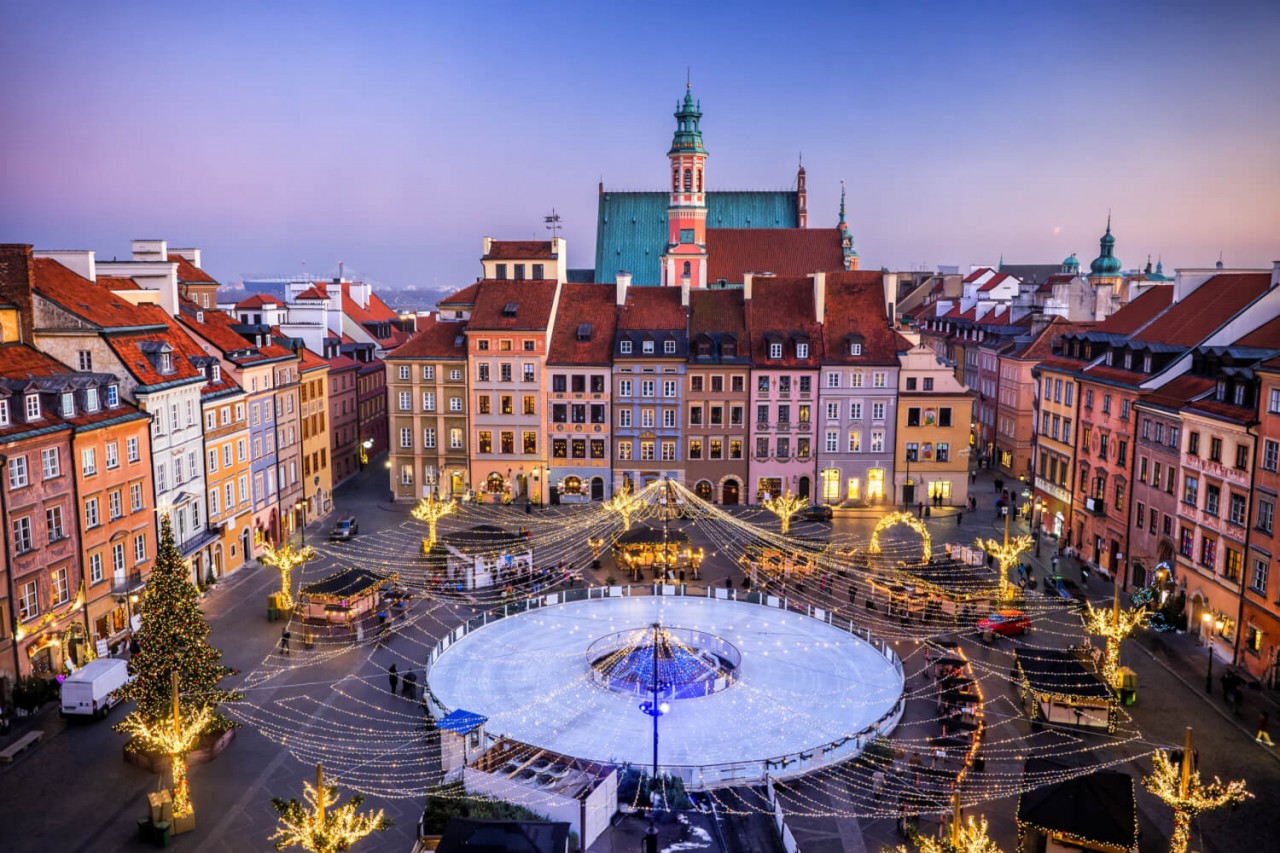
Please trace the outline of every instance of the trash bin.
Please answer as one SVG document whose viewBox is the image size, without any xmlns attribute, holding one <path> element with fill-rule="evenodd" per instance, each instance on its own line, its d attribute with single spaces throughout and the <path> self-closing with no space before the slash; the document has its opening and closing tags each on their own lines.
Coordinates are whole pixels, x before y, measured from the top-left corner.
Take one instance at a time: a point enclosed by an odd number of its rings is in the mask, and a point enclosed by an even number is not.
<svg viewBox="0 0 1280 853">
<path fill-rule="evenodd" d="M 154 824 L 154 834 L 153 838 L 157 847 L 163 848 L 169 846 L 171 839 L 171 824 L 165 820 Z"/>
<path fill-rule="evenodd" d="M 273 622 L 277 621 L 278 617 L 278 610 L 274 607 L 268 607 L 267 613 L 267 617 L 269 622 Z"/>
<path fill-rule="evenodd" d="M 1124 705 L 1133 705 L 1136 701 L 1136 694 L 1138 683 L 1137 675 L 1135 671 L 1127 667 L 1119 668 L 1120 688 L 1119 692 L 1121 700 Z"/>
<path fill-rule="evenodd" d="M 137 819 L 138 833 L 138 839 L 145 842 L 151 840 L 153 832 L 153 827 L 149 815 Z"/>
</svg>

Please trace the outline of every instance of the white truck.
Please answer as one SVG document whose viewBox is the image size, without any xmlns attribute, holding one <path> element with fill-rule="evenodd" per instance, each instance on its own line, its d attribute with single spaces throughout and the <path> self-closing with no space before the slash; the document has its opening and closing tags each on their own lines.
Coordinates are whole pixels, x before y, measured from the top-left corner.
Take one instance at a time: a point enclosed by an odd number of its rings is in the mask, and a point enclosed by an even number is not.
<svg viewBox="0 0 1280 853">
<path fill-rule="evenodd" d="M 111 708 L 121 700 L 118 690 L 130 681 L 125 660 L 100 658 L 91 661 L 63 681 L 61 688 L 61 712 L 63 716 L 89 716 L 95 718 L 105 717 Z"/>
</svg>

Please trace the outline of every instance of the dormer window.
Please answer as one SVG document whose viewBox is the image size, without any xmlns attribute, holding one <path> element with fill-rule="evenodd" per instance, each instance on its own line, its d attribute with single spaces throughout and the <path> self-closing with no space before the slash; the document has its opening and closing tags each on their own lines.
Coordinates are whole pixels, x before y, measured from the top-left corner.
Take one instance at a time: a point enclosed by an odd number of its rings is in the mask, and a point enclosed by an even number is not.
<svg viewBox="0 0 1280 853">
<path fill-rule="evenodd" d="M 632 354 L 632 342 L 627 339 L 620 340 L 620 354 Z"/>
<path fill-rule="evenodd" d="M 210 366 L 210 374 L 212 382 L 219 382 L 221 378 L 221 373 L 220 364 L 216 363 L 212 363 Z"/>
<path fill-rule="evenodd" d="M 106 399 L 108 407 L 113 408 L 117 407 L 119 403 L 118 386 L 114 384 L 106 386 Z"/>
<path fill-rule="evenodd" d="M 726 336 L 721 341 L 721 356 L 724 358 L 736 358 L 736 339 L 731 336 Z"/>
<path fill-rule="evenodd" d="M 1124 369 L 1128 370 L 1132 369 L 1132 352 L 1125 352 L 1123 359 L 1123 365 Z"/>
<path fill-rule="evenodd" d="M 711 354 L 711 344 L 710 340 L 703 338 L 698 341 L 697 348 L 697 353 L 699 357 L 709 357 Z"/>
<path fill-rule="evenodd" d="M 592 334 L 592 323 L 579 323 L 577 329 L 577 334 L 576 336 L 578 341 L 590 341 Z"/>
<path fill-rule="evenodd" d="M 796 357 L 799 359 L 807 359 L 809 356 L 809 343 L 796 343 Z"/>
<path fill-rule="evenodd" d="M 97 387 L 89 387 L 85 393 L 85 409 L 89 412 L 96 412 L 99 408 L 99 396 Z"/>
<path fill-rule="evenodd" d="M 851 342 L 849 348 L 849 354 L 852 356 L 860 356 L 862 353 L 862 343 L 858 342 Z"/>
<path fill-rule="evenodd" d="M 172 354 L 167 352 L 164 352 L 159 355 L 160 372 L 165 373 L 169 373 L 173 371 Z"/>
<path fill-rule="evenodd" d="M 518 310 L 518 303 L 510 302 L 504 305 L 502 312 L 503 317 L 513 318 L 517 316 Z M 517 265 L 517 269 L 520 270 L 520 265 Z M 522 275 L 518 275 L 518 278 L 522 278 Z"/>
<path fill-rule="evenodd" d="M 1223 381 L 1217 381 L 1216 386 L 1215 399 L 1219 402 L 1224 402 L 1226 398 L 1226 383 Z"/>
<path fill-rule="evenodd" d="M 61 394 L 61 413 L 64 418 L 74 417 L 75 413 L 74 398 L 74 392 L 68 391 Z"/>
<path fill-rule="evenodd" d="M 514 264 L 514 278 L 517 280 L 525 280 L 525 264 Z"/>
<path fill-rule="evenodd" d="M 1145 354 L 1143 358 L 1143 372 L 1148 373 L 1152 372 L 1153 362 L 1152 354 Z"/>
<path fill-rule="evenodd" d="M 646 340 L 642 342 L 642 352 L 645 354 L 654 354 L 654 341 L 650 340 Z"/>
<path fill-rule="evenodd" d="M 676 342 L 673 340 L 665 340 L 663 347 L 663 351 L 665 355 L 674 355 L 676 351 Z"/>
<path fill-rule="evenodd" d="M 1243 384 L 1237 384 L 1233 390 L 1233 403 L 1237 406 L 1245 406 L 1246 390 L 1246 386 Z"/>
<path fill-rule="evenodd" d="M 783 345 L 779 342 L 769 343 L 768 356 L 771 359 L 781 359 L 783 354 Z"/>
<path fill-rule="evenodd" d="M 38 394 L 30 394 L 25 397 L 25 408 L 27 421 L 31 421 L 38 420 L 42 417 L 40 400 Z"/>
<path fill-rule="evenodd" d="M 1113 366 L 1113 352 L 1109 349 L 1105 354 L 1104 361 L 1107 366 Z"/>
<path fill-rule="evenodd" d="M 6 399 L 0 399 L 0 426 L 7 426 L 10 424 L 9 401 Z"/>
<path fill-rule="evenodd" d="M 204 323 L 204 311 L 196 311 L 196 319 L 197 323 Z"/>
</svg>

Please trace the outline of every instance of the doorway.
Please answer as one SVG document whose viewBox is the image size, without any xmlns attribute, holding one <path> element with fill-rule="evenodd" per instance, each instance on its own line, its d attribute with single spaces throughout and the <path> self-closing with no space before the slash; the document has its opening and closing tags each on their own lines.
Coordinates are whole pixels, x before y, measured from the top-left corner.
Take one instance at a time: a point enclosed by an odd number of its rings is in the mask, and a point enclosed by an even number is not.
<svg viewBox="0 0 1280 853">
<path fill-rule="evenodd" d="M 736 479 L 730 478 L 723 483 L 722 492 L 722 505 L 737 505 L 740 501 L 740 487 L 739 483 Z"/>
<path fill-rule="evenodd" d="M 591 501 L 604 501 L 604 480 L 600 477 L 593 477 L 591 481 Z"/>
<path fill-rule="evenodd" d="M 798 480 L 797 488 L 799 497 L 805 499 L 809 498 L 810 494 L 811 483 L 810 478 L 806 476 L 802 476 Z"/>
<path fill-rule="evenodd" d="M 909 479 L 904 483 L 903 490 L 903 503 L 909 506 L 915 502 L 915 486 L 913 481 Z"/>
</svg>

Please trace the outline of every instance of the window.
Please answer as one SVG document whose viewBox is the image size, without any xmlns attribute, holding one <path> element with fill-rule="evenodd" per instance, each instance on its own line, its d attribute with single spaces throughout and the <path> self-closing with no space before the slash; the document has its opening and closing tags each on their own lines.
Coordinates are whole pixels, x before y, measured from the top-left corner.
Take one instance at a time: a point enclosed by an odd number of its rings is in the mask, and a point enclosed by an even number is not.
<svg viewBox="0 0 1280 853">
<path fill-rule="evenodd" d="M 882 453 L 884 450 L 884 432 L 879 430 L 872 430 L 870 440 L 870 452 L 875 453 Z"/>
<path fill-rule="evenodd" d="M 1188 455 L 1197 456 L 1199 453 L 1199 449 L 1200 437 L 1198 432 L 1190 432 L 1188 435 L 1188 440 L 1187 451 Z"/>
<path fill-rule="evenodd" d="M 531 363 L 522 363 L 522 373 L 523 381 L 531 383 L 535 381 L 535 365 Z"/>
<path fill-rule="evenodd" d="M 702 441 L 697 439 L 691 439 L 689 445 L 688 458 L 691 460 L 700 460 L 702 457 Z"/>
<path fill-rule="evenodd" d="M 113 408 L 119 405 L 118 386 L 113 384 L 106 387 L 106 401 L 108 406 Z"/>
<path fill-rule="evenodd" d="M 56 607 L 70 600 L 70 592 L 67 568 L 63 567 L 51 572 L 50 579 L 52 599 L 51 605 Z"/>
<path fill-rule="evenodd" d="M 861 420 L 862 418 L 863 407 L 861 401 L 857 401 L 855 402 L 851 402 L 849 408 L 849 416 L 851 420 Z"/>
<path fill-rule="evenodd" d="M 116 575 L 123 575 L 125 568 L 124 547 L 124 543 L 115 543 L 112 548 L 113 570 Z M 181 515 L 178 519 L 179 536 L 181 534 L 183 525 Z"/>
<path fill-rule="evenodd" d="M 1125 486 L 1117 482 L 1114 487 L 1114 507 L 1118 510 L 1123 510 L 1124 506 Z"/>
<path fill-rule="evenodd" d="M 1094 393 L 1092 389 L 1086 389 L 1084 399 L 1084 408 L 1089 409 L 1093 409 L 1093 401 Z"/>
<path fill-rule="evenodd" d="M 529 455 L 537 455 L 537 433 L 533 431 L 524 431 L 522 437 L 522 443 L 523 453 Z"/>
<path fill-rule="evenodd" d="M 398 394 L 399 406 L 399 411 L 407 412 L 411 410 L 411 393 L 407 391 L 403 391 Z"/>
<path fill-rule="evenodd" d="M 1240 526 L 1245 526 L 1246 499 L 1243 495 L 1232 493 L 1229 496 L 1229 509 L 1228 520 L 1233 524 Z"/>
<path fill-rule="evenodd" d="M 1280 442 L 1270 439 L 1264 440 L 1263 455 L 1261 466 L 1266 470 L 1275 472 L 1280 464 Z"/>
<path fill-rule="evenodd" d="M 1222 440 L 1217 437 L 1211 437 L 1210 442 L 1209 460 L 1215 462 L 1221 462 L 1222 454 Z"/>
<path fill-rule="evenodd" d="M 952 424 L 952 409 L 949 407 L 941 407 L 938 411 L 938 425 L 941 427 L 950 427 Z"/>
<path fill-rule="evenodd" d="M 433 428 L 424 428 L 423 433 L 423 445 L 425 449 L 434 449 L 436 446 L 436 430 Z"/>
<path fill-rule="evenodd" d="M 949 462 L 949 443 L 943 442 L 937 443 L 936 454 L 936 461 L 941 462 Z"/>
<path fill-rule="evenodd" d="M 63 522 L 63 514 L 61 506 L 55 506 L 46 510 L 47 538 L 50 543 L 63 539 L 66 535 Z"/>
<path fill-rule="evenodd" d="M 864 379 L 862 371 L 855 371 L 850 373 L 850 388 L 862 388 Z"/>
<path fill-rule="evenodd" d="M 642 352 L 645 354 L 653 354 L 655 346 L 654 341 L 650 340 L 646 340 L 642 342 Z"/>
<path fill-rule="evenodd" d="M 1135 519 L 1135 527 L 1140 530 L 1143 529 L 1145 521 L 1145 506 L 1142 502 L 1138 502 L 1136 506 Z"/>
<path fill-rule="evenodd" d="M 652 461 L 655 457 L 655 443 L 652 441 L 642 441 L 640 444 L 640 449 L 641 453 L 640 457 L 642 461 Z"/>
<path fill-rule="evenodd" d="M 675 397 L 677 394 L 677 382 L 674 380 L 663 380 L 663 396 L 669 398 Z"/>
<path fill-rule="evenodd" d="M 26 395 L 25 402 L 26 419 L 29 421 L 38 420 L 41 416 L 41 408 L 39 396 L 35 394 Z"/>
<path fill-rule="evenodd" d="M 934 390 L 934 381 L 932 377 L 925 377 L 922 384 L 923 390 L 927 392 Z"/>
<path fill-rule="evenodd" d="M 700 405 L 692 405 L 689 410 L 690 414 L 690 426 L 701 426 L 703 423 L 703 419 L 704 407 Z"/>
<path fill-rule="evenodd" d="M 851 356 L 860 356 L 862 353 L 862 344 L 854 342 L 850 344 L 849 352 Z"/>
<path fill-rule="evenodd" d="M 1102 408 L 1101 410 L 1103 414 L 1109 414 L 1111 410 L 1111 394 L 1104 394 L 1102 401 Z"/>
<path fill-rule="evenodd" d="M 462 397 L 450 397 L 449 406 L 449 412 L 462 412 Z M 525 398 L 529 400 L 533 398 Z"/>
<path fill-rule="evenodd" d="M 29 517 L 23 517 L 12 521 L 13 539 L 14 552 L 20 554 L 32 550 L 33 546 L 31 521 Z"/>
<path fill-rule="evenodd" d="M 9 404 L 7 399 L 0 399 L 0 426 L 6 426 L 10 424 Z"/>
<path fill-rule="evenodd" d="M 130 485 L 131 512 L 137 512 L 143 510 L 143 491 L 140 483 L 134 483 Z"/>
<path fill-rule="evenodd" d="M 837 372 L 830 372 L 826 374 L 826 384 L 828 388 L 840 388 L 840 374 Z"/>
<path fill-rule="evenodd" d="M 918 443 L 913 442 L 905 444 L 905 457 L 907 461 L 912 462 L 918 461 L 919 455 L 919 447 Z"/>
<path fill-rule="evenodd" d="M 20 589 L 18 612 L 19 620 L 24 621 L 33 617 L 39 615 L 38 586 L 37 581 L 33 580 L 22 585 Z"/>
<path fill-rule="evenodd" d="M 492 453 L 492 431 L 480 431 L 478 434 L 477 448 L 479 453 Z"/>
<path fill-rule="evenodd" d="M 406 365 L 401 365 L 398 369 L 399 380 L 410 380 L 410 368 Z"/>
<path fill-rule="evenodd" d="M 1184 489 L 1183 502 L 1192 506 L 1196 506 L 1198 502 L 1198 478 L 1188 475 L 1184 479 Z"/>
<path fill-rule="evenodd" d="M 643 380 L 641 383 L 641 396 L 651 398 L 655 396 L 655 389 L 656 385 L 654 380 Z"/>
<path fill-rule="evenodd" d="M 103 565 L 102 558 L 100 553 L 94 553 L 89 557 L 90 575 L 90 584 L 101 582 L 103 575 Z"/>
<path fill-rule="evenodd" d="M 400 447 L 404 449 L 412 448 L 412 433 L 411 428 L 406 427 L 400 429 Z"/>
<path fill-rule="evenodd" d="M 1123 440 L 1117 441 L 1117 466 L 1123 468 L 1127 466 L 1127 456 L 1128 454 L 1127 441 Z"/>
<path fill-rule="evenodd" d="M 770 343 L 768 351 L 768 358 L 773 359 L 782 359 L 783 347 L 782 343 Z"/>
<path fill-rule="evenodd" d="M 1248 466 L 1249 449 L 1247 445 L 1241 444 L 1237 444 L 1236 449 L 1235 468 L 1241 470 L 1247 470 Z"/>
<path fill-rule="evenodd" d="M 1228 547 L 1225 550 L 1224 577 L 1232 581 L 1239 581 L 1243 565 L 1243 556 L 1241 552 Z"/>
<path fill-rule="evenodd" d="M 209 491 L 209 510 L 211 515 L 216 515 L 220 512 L 219 503 L 219 499 L 220 493 L 218 489 L 214 488 Z"/>
<path fill-rule="evenodd" d="M 422 379 L 425 380 L 430 381 L 434 380 L 434 365 L 424 365 L 422 368 Z"/>
<path fill-rule="evenodd" d="M 885 388 L 887 385 L 887 374 L 881 371 L 873 372 L 873 388 Z"/>
<path fill-rule="evenodd" d="M 632 416 L 633 414 L 631 409 L 619 409 L 618 413 L 619 425 L 620 428 L 631 428 L 632 424 Z"/>
<path fill-rule="evenodd" d="M 454 450 L 463 448 L 463 432 L 461 428 L 455 428 L 450 428 L 450 448 Z"/>
<path fill-rule="evenodd" d="M 1212 537 L 1208 535 L 1203 535 L 1201 543 L 1200 556 L 1200 563 L 1207 568 L 1212 569 L 1216 567 L 1216 540 Z"/>
<path fill-rule="evenodd" d="M 676 426 L 676 417 L 677 413 L 675 409 L 664 409 L 662 413 L 663 428 L 672 428 Z"/>
<path fill-rule="evenodd" d="M 435 412 L 435 394 L 432 392 L 422 392 L 422 412 Z"/>
<path fill-rule="evenodd" d="M 139 563 L 143 562 L 147 559 L 146 540 L 144 534 L 139 534 L 134 537 L 134 545 L 135 563 Z"/>
<path fill-rule="evenodd" d="M 645 428 L 652 428 L 654 425 L 654 409 L 650 408 L 645 408 L 641 410 L 641 426 Z"/>
<path fill-rule="evenodd" d="M 744 407 L 739 405 L 730 406 L 730 426 L 742 426 L 744 423 Z"/>
<path fill-rule="evenodd" d="M 27 486 L 29 482 L 27 460 L 25 456 L 16 456 L 10 458 L 8 462 L 9 490 Z"/>
<path fill-rule="evenodd" d="M 848 452 L 853 453 L 861 452 L 862 448 L 862 434 L 861 430 L 850 430 L 848 437 Z"/>
<path fill-rule="evenodd" d="M 799 359 L 807 359 L 809 356 L 809 343 L 796 343 L 796 357 Z"/>
<path fill-rule="evenodd" d="M 481 363 L 477 365 L 477 381 L 484 382 L 490 381 L 490 365 L 486 363 Z"/>
<path fill-rule="evenodd" d="M 500 413 L 504 415 L 509 415 L 513 414 L 513 397 L 510 395 L 500 395 Z"/>
<path fill-rule="evenodd" d="M 118 519 L 123 516 L 122 499 L 122 494 L 120 490 L 115 490 L 109 493 L 109 515 L 112 520 Z"/>
<path fill-rule="evenodd" d="M 886 404 L 883 402 L 872 402 L 872 421 L 884 421 L 886 414 Z"/>
<path fill-rule="evenodd" d="M 619 383 L 618 390 L 619 396 L 624 396 L 628 397 L 632 395 L 632 380 L 620 380 Z"/>
<path fill-rule="evenodd" d="M 43 478 L 48 479 L 60 476 L 60 457 L 58 448 L 46 448 L 41 451 Z"/>
<path fill-rule="evenodd" d="M 1185 526 L 1180 528 L 1179 553 L 1184 557 L 1190 559 L 1193 557 L 1194 547 L 1194 536 L 1192 531 Z"/>
<path fill-rule="evenodd" d="M 621 354 L 628 355 L 632 353 L 632 341 L 623 338 L 619 343 L 619 350 Z"/>
<path fill-rule="evenodd" d="M 1268 568 L 1268 562 L 1260 558 L 1255 558 L 1253 569 L 1250 579 L 1250 588 L 1256 592 L 1265 595 L 1267 590 Z"/>
<path fill-rule="evenodd" d="M 618 460 L 630 460 L 632 457 L 632 441 L 619 441 L 618 446 Z"/>
<path fill-rule="evenodd" d="M 827 430 L 825 433 L 824 448 L 824 452 L 829 453 L 834 453 L 838 452 L 838 445 L 839 433 L 835 430 Z"/>
<path fill-rule="evenodd" d="M 1068 381 L 1064 386 L 1064 396 L 1063 403 L 1067 406 L 1071 406 L 1073 403 L 1074 389 L 1074 384 Z"/>
<path fill-rule="evenodd" d="M 513 373 L 512 364 L 508 362 L 504 362 L 499 365 L 500 369 L 500 381 L 505 382 L 512 382 Z"/>
<path fill-rule="evenodd" d="M 676 342 L 673 340 L 665 340 L 663 344 L 663 351 L 665 355 L 674 355 L 676 352 Z"/>
</svg>

